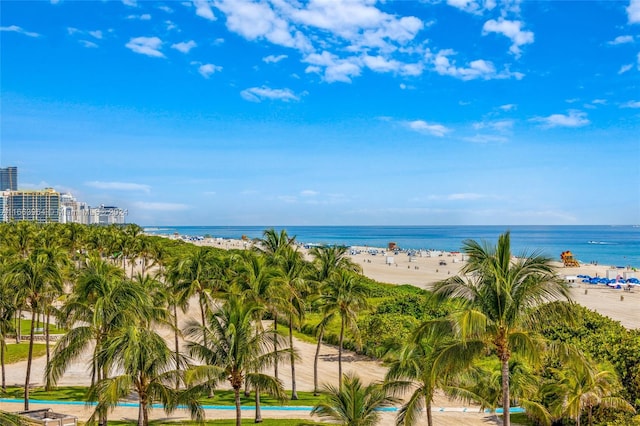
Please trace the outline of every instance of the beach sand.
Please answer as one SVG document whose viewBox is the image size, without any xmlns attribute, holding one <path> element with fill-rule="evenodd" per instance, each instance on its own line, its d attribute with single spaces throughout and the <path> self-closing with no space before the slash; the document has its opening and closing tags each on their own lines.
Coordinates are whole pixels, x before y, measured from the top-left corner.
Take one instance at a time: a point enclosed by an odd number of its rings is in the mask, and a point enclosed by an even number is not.
<svg viewBox="0 0 640 426">
<path fill-rule="evenodd" d="M 409 256 L 405 253 L 391 254 L 393 263 L 383 254 L 372 255 L 366 251 L 370 248 L 361 247 L 359 253 L 351 256 L 354 261 L 362 266 L 364 275 L 381 282 L 396 284 L 409 284 L 428 289 L 434 283 L 458 273 L 464 264 L 462 255 L 458 253 L 436 252 L 431 258 L 425 255 Z M 630 292 L 577 282 L 571 290 L 573 301 L 621 322 L 627 328 L 640 328 L 640 286 Z M 434 422 L 438 425 L 452 425 L 475 426 L 497 424 L 494 416 L 478 412 L 478 407 L 464 405 L 457 401 L 451 401 L 439 394 L 434 403 Z M 301 358 L 296 364 L 296 374 L 297 390 L 304 391 L 313 391 L 313 362 L 316 345 L 296 340 L 295 346 Z M 344 372 L 355 371 L 366 382 L 381 380 L 387 370 L 377 361 L 346 351 L 343 360 Z M 320 383 L 337 383 L 337 347 L 323 345 L 319 365 Z M 59 385 L 89 385 L 90 379 L 87 368 L 91 353 L 87 351 L 78 361 L 74 363 L 60 381 Z M 577 268 L 565 268 L 558 262 L 558 273 L 562 276 L 567 275 L 574 276 L 580 274 L 606 276 L 607 266 L 583 265 Z M 23 386 L 26 361 L 9 366 L 7 373 L 7 384 Z M 294 418 L 311 419 L 307 412 L 279 410 L 263 410 L 263 418 Z M 250 244 L 237 240 L 204 240 L 195 244 L 226 248 L 249 248 Z M 87 420 L 92 410 L 83 406 L 71 406 L 61 405 L 52 407 L 58 411 L 78 416 L 82 420 Z M 45 366 L 45 357 L 34 360 L 32 377 L 34 385 L 41 385 Z M 138 410 L 132 408 L 118 408 L 111 414 L 110 419 L 136 419 Z M 234 410 L 207 410 L 207 419 L 234 418 Z M 291 389 L 290 367 L 281 365 L 280 370 L 286 389 Z M 181 323 L 190 318 L 198 319 L 197 305 L 194 300 L 187 314 L 182 316 Z M 17 411 L 22 409 L 22 404 L 0 402 L 0 410 Z M 394 425 L 394 413 L 384 413 L 381 425 Z M 162 410 L 155 409 L 151 412 L 154 419 L 161 419 L 166 417 Z M 186 418 L 188 414 L 176 411 L 170 418 L 177 420 Z M 243 410 L 243 417 L 252 418 L 253 410 Z M 160 331 L 171 342 L 171 333 L 167 330 Z M 42 408 L 42 405 L 32 404 L 32 408 Z M 427 424 L 425 416 L 419 424 Z"/>
</svg>

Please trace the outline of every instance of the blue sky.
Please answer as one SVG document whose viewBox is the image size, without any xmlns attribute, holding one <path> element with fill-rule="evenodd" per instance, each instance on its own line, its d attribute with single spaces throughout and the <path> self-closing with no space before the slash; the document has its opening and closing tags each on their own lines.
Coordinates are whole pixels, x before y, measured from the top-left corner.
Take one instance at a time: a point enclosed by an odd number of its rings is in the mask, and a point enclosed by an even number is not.
<svg viewBox="0 0 640 426">
<path fill-rule="evenodd" d="M 427 0 L 423 1 L 325 0 L 64 1 L 1 1 L 0 6 L 1 165 L 18 165 L 21 189 L 50 186 L 93 204 L 113 204 L 129 210 L 128 221 L 147 225 L 329 225 L 640 224 L 640 0 L 608 1 Z"/>
</svg>

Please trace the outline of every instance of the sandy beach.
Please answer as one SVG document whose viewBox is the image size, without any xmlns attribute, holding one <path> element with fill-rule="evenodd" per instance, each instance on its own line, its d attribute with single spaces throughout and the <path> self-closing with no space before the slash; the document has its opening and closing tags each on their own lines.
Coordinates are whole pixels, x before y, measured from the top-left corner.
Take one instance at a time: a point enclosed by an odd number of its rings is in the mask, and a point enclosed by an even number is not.
<svg viewBox="0 0 640 426">
<path fill-rule="evenodd" d="M 410 256 L 406 253 L 378 252 L 374 254 L 364 247 L 353 247 L 352 260 L 362 266 L 364 275 L 380 282 L 396 284 L 409 284 L 428 289 L 434 283 L 458 273 L 464 264 L 463 256 L 459 253 L 435 252 L 420 252 Z M 635 287 L 631 292 L 609 288 L 603 285 L 582 284 L 578 278 L 573 286 L 571 294 L 574 301 L 620 322 L 627 328 L 640 328 L 640 287 Z M 478 407 L 469 406 L 438 396 L 434 404 L 434 422 L 439 425 L 480 425 L 495 424 L 495 417 L 478 412 Z M 301 359 L 296 365 L 296 378 L 298 390 L 313 391 L 313 360 L 315 352 L 315 345 L 297 340 L 295 344 Z M 351 353 L 345 353 L 344 358 L 344 372 L 355 371 L 366 381 L 382 380 L 386 369 L 379 362 Z M 337 383 L 337 348 L 324 345 L 321 354 L 319 367 L 321 382 Z M 59 385 L 88 385 L 90 380 L 87 370 L 89 355 L 88 351 L 70 368 L 60 381 Z M 558 272 L 560 276 L 592 275 L 606 276 L 608 266 L 582 265 L 576 268 L 565 268 L 558 262 Z M 8 367 L 7 380 L 8 385 L 23 385 L 26 366 L 26 361 Z M 263 418 L 297 418 L 310 419 L 307 411 L 269 410 L 263 410 Z M 239 240 L 218 240 L 208 239 L 194 244 L 226 248 L 249 248 L 250 244 Z M 90 409 L 82 406 L 56 405 L 55 410 L 78 416 L 82 420 L 86 420 L 91 413 Z M 33 385 L 41 385 L 45 364 L 45 357 L 34 360 L 33 369 Z M 111 415 L 111 419 L 135 419 L 138 414 L 136 408 L 117 408 Z M 235 413 L 231 410 L 207 410 L 207 419 L 232 418 Z M 290 369 L 285 365 L 279 369 L 286 388 L 291 389 Z M 0 410 L 15 411 L 22 409 L 22 404 L 0 402 Z M 181 319 L 181 323 L 190 318 L 198 318 L 196 303 L 192 303 L 189 311 Z M 394 413 L 384 413 L 381 425 L 394 425 Z M 152 411 L 153 418 L 160 419 L 165 418 L 164 412 L 157 409 Z M 186 412 L 176 412 L 170 418 L 177 420 L 187 418 Z M 243 410 L 243 416 L 250 419 L 253 415 L 253 410 Z M 161 331 L 169 341 L 173 336 L 166 330 Z M 43 408 L 38 404 L 32 404 L 32 408 Z M 419 424 L 426 424 L 426 418 Z"/>
</svg>

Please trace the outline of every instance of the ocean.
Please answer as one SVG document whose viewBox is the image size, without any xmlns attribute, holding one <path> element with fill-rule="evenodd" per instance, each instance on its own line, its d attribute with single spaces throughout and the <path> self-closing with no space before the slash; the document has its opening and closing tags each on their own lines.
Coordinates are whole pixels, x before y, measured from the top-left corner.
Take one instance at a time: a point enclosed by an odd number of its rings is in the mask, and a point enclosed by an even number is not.
<svg viewBox="0 0 640 426">
<path fill-rule="evenodd" d="M 277 230 L 286 229 L 290 236 L 295 236 L 297 241 L 302 243 L 368 246 L 386 248 L 389 242 L 395 242 L 401 249 L 430 249 L 450 251 L 460 251 L 464 239 L 483 240 L 495 244 L 498 236 L 506 231 L 511 231 L 512 254 L 519 255 L 525 252 L 540 251 L 544 254 L 558 260 L 563 251 L 570 250 L 581 263 L 597 262 L 602 265 L 640 267 L 640 226 L 521 226 L 273 226 Z M 144 231 L 150 234 L 200 236 L 208 235 L 215 238 L 239 239 L 244 235 L 250 238 L 261 238 L 264 230 L 271 226 L 146 226 Z"/>
</svg>

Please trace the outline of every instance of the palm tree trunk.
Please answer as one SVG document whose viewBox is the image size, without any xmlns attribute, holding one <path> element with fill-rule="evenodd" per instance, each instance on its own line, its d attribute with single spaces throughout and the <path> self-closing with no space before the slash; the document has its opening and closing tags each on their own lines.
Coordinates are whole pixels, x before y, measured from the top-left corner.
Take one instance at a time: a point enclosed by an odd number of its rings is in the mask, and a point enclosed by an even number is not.
<svg viewBox="0 0 640 426">
<path fill-rule="evenodd" d="M 31 309 L 31 320 L 30 335 L 28 356 L 26 373 L 24 395 L 24 409 L 25 411 L 29 410 L 29 387 L 31 371 L 32 363 L 33 351 L 35 324 L 34 317 L 35 319 L 35 309 Z"/>
<path fill-rule="evenodd" d="M 6 377 L 5 356 L 6 344 L 4 338 L 3 336 L 3 338 L 0 342 L 0 363 L 1 367 L 2 383 L 1 385 L 2 391 L 6 391 Z"/>
<path fill-rule="evenodd" d="M 199 303 L 201 316 L 201 321 L 202 327 L 205 327 L 206 322 L 205 319 L 205 311 L 203 297 L 202 293 L 199 299 Z M 208 395 L 208 398 L 213 398 L 214 396 L 213 386 L 209 385 L 208 386 L 209 391 Z M 206 335 L 207 334 L 203 335 L 203 343 L 206 348 L 207 346 L 207 339 Z"/>
<path fill-rule="evenodd" d="M 274 343 L 273 341 L 274 347 L 274 376 L 277 380 L 278 378 L 278 340 L 277 327 L 278 323 L 277 318 L 277 313 L 275 313 L 274 316 Z"/>
<path fill-rule="evenodd" d="M 338 365 L 339 381 L 339 385 L 338 389 L 341 390 L 342 388 L 342 357 L 343 343 L 345 323 L 345 318 L 343 315 L 341 322 L 341 327 L 339 340 Z"/>
<path fill-rule="evenodd" d="M 289 334 L 290 356 L 291 369 L 292 381 L 292 391 L 291 400 L 298 400 L 298 397 L 296 387 L 295 365 L 295 361 L 293 341 L 293 317 L 294 316 L 290 315 L 289 322 Z"/>
<path fill-rule="evenodd" d="M 426 405 L 427 418 L 428 426 L 433 426 L 432 411 L 432 405 L 430 401 L 428 401 Z"/>
<path fill-rule="evenodd" d="M 236 411 L 236 426 L 242 426 L 241 423 L 241 410 L 240 393 L 240 389 L 238 388 L 234 388 L 235 401 Z"/>
<path fill-rule="evenodd" d="M 501 365 L 502 382 L 502 386 L 503 420 L 503 426 L 510 426 L 510 400 L 509 377 L 509 361 L 507 356 L 502 356 Z"/>
<path fill-rule="evenodd" d="M 16 344 L 19 344 L 21 341 L 21 323 L 20 318 L 21 320 L 22 313 L 21 309 L 18 309 L 15 319 L 16 327 Z"/>
<path fill-rule="evenodd" d="M 179 346 L 178 325 L 177 308 L 177 304 L 173 303 L 174 325 L 174 342 L 175 348 L 176 366 L 176 370 L 179 371 L 180 367 L 178 362 L 179 356 Z M 179 374 L 176 378 L 176 382 L 175 389 L 179 391 L 180 383 Z"/>
<path fill-rule="evenodd" d="M 50 336 L 49 332 L 50 318 L 50 314 L 48 308 L 46 314 L 45 329 L 45 333 L 46 355 L 46 365 L 49 365 L 50 361 Z M 46 384 L 45 390 L 49 391 L 51 390 L 51 386 L 48 380 Z"/>
<path fill-rule="evenodd" d="M 260 389 L 256 385 L 255 392 L 255 416 L 254 423 L 262 423 L 263 421 L 261 414 L 260 393 Z"/>
<path fill-rule="evenodd" d="M 318 341 L 315 354 L 314 361 L 314 396 L 319 396 L 318 379 L 318 368 L 319 356 L 321 348 L 322 340 L 324 331 L 324 327 L 320 328 L 320 333 L 318 337 Z"/>
</svg>

